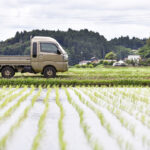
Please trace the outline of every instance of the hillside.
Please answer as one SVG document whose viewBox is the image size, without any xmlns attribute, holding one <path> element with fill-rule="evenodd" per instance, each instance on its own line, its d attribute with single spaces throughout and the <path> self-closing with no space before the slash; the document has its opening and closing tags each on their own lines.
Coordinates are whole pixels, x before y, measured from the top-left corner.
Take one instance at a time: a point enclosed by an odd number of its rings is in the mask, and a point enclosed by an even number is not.
<svg viewBox="0 0 150 150">
<path fill-rule="evenodd" d="M 129 54 L 131 49 L 137 49 L 144 46 L 147 40 L 143 39 L 134 38 L 130 39 L 129 37 L 124 37 L 112 39 L 111 41 L 107 41 L 107 39 L 103 36 L 96 32 L 89 31 L 86 29 L 78 31 L 77 31 L 70 29 L 66 32 L 62 31 L 38 30 L 34 30 L 30 32 L 25 32 L 27 31 L 21 32 L 17 32 L 15 36 L 15 37 L 12 38 L 5 41 L 0 42 L 0 55 L 29 55 L 30 53 L 30 37 L 37 36 L 49 36 L 55 38 L 65 49 L 68 52 L 69 56 L 69 64 L 72 65 L 76 64 L 80 61 L 84 59 L 89 59 L 94 56 L 95 56 L 101 59 L 105 57 L 106 53 L 113 51 L 117 53 L 118 59 L 121 59 L 125 57 Z M 122 56 L 119 54 L 123 53 L 124 51 L 124 55 Z"/>
</svg>

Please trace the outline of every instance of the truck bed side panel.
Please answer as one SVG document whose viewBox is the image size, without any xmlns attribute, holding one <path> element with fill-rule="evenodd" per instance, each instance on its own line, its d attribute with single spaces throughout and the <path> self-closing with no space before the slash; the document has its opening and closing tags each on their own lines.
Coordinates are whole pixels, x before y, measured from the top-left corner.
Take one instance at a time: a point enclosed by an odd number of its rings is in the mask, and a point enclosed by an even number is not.
<svg viewBox="0 0 150 150">
<path fill-rule="evenodd" d="M 30 65 L 31 63 L 31 61 L 30 56 L 0 56 L 0 65 L 20 65 L 18 66 L 23 65 Z"/>
</svg>

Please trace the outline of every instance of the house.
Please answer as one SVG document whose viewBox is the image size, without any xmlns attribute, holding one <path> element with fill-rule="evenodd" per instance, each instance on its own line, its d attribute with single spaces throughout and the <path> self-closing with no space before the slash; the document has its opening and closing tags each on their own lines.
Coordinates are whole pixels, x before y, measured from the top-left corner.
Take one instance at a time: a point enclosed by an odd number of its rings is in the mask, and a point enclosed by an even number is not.
<svg viewBox="0 0 150 150">
<path fill-rule="evenodd" d="M 130 60 L 131 62 L 131 60 L 139 62 L 140 58 L 141 59 L 140 55 L 129 55 L 127 59 L 128 60 Z"/>
<path fill-rule="evenodd" d="M 100 60 L 98 58 L 94 57 L 93 57 L 90 59 L 91 63 L 95 63 L 95 64 L 100 62 Z"/>
<path fill-rule="evenodd" d="M 80 61 L 79 64 L 80 65 L 87 65 L 85 64 L 92 62 L 88 60 L 82 60 L 84 61 Z"/>
<path fill-rule="evenodd" d="M 93 57 L 89 60 L 84 60 L 79 62 L 79 65 L 86 65 L 88 63 L 94 63 L 92 64 L 96 63 L 94 64 L 99 63 L 100 60 L 95 57 Z"/>
</svg>

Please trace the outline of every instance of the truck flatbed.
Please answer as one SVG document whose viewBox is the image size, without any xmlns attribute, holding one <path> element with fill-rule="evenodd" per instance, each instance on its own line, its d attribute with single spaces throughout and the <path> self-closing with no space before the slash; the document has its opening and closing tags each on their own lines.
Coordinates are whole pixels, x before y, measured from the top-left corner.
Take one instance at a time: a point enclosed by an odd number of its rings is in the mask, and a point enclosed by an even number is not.
<svg viewBox="0 0 150 150">
<path fill-rule="evenodd" d="M 31 60 L 30 56 L 4 56 L 0 55 L 0 66 L 4 65 L 8 65 L 6 64 L 11 65 L 9 64 L 14 65 L 30 65 L 31 64 Z"/>
</svg>

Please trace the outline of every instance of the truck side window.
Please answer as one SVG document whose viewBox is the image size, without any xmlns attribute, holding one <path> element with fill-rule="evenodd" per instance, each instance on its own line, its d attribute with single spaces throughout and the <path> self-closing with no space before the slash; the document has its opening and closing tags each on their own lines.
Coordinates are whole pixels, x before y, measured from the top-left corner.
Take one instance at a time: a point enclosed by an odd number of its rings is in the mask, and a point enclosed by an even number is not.
<svg viewBox="0 0 150 150">
<path fill-rule="evenodd" d="M 37 57 L 37 43 L 35 41 L 33 44 L 33 55 L 32 53 L 34 59 L 35 58 Z"/>
<path fill-rule="evenodd" d="M 58 53 L 58 49 L 56 45 L 51 43 L 40 43 L 40 47 L 41 51 L 40 49 L 41 52 L 53 53 L 57 54 Z"/>
</svg>

